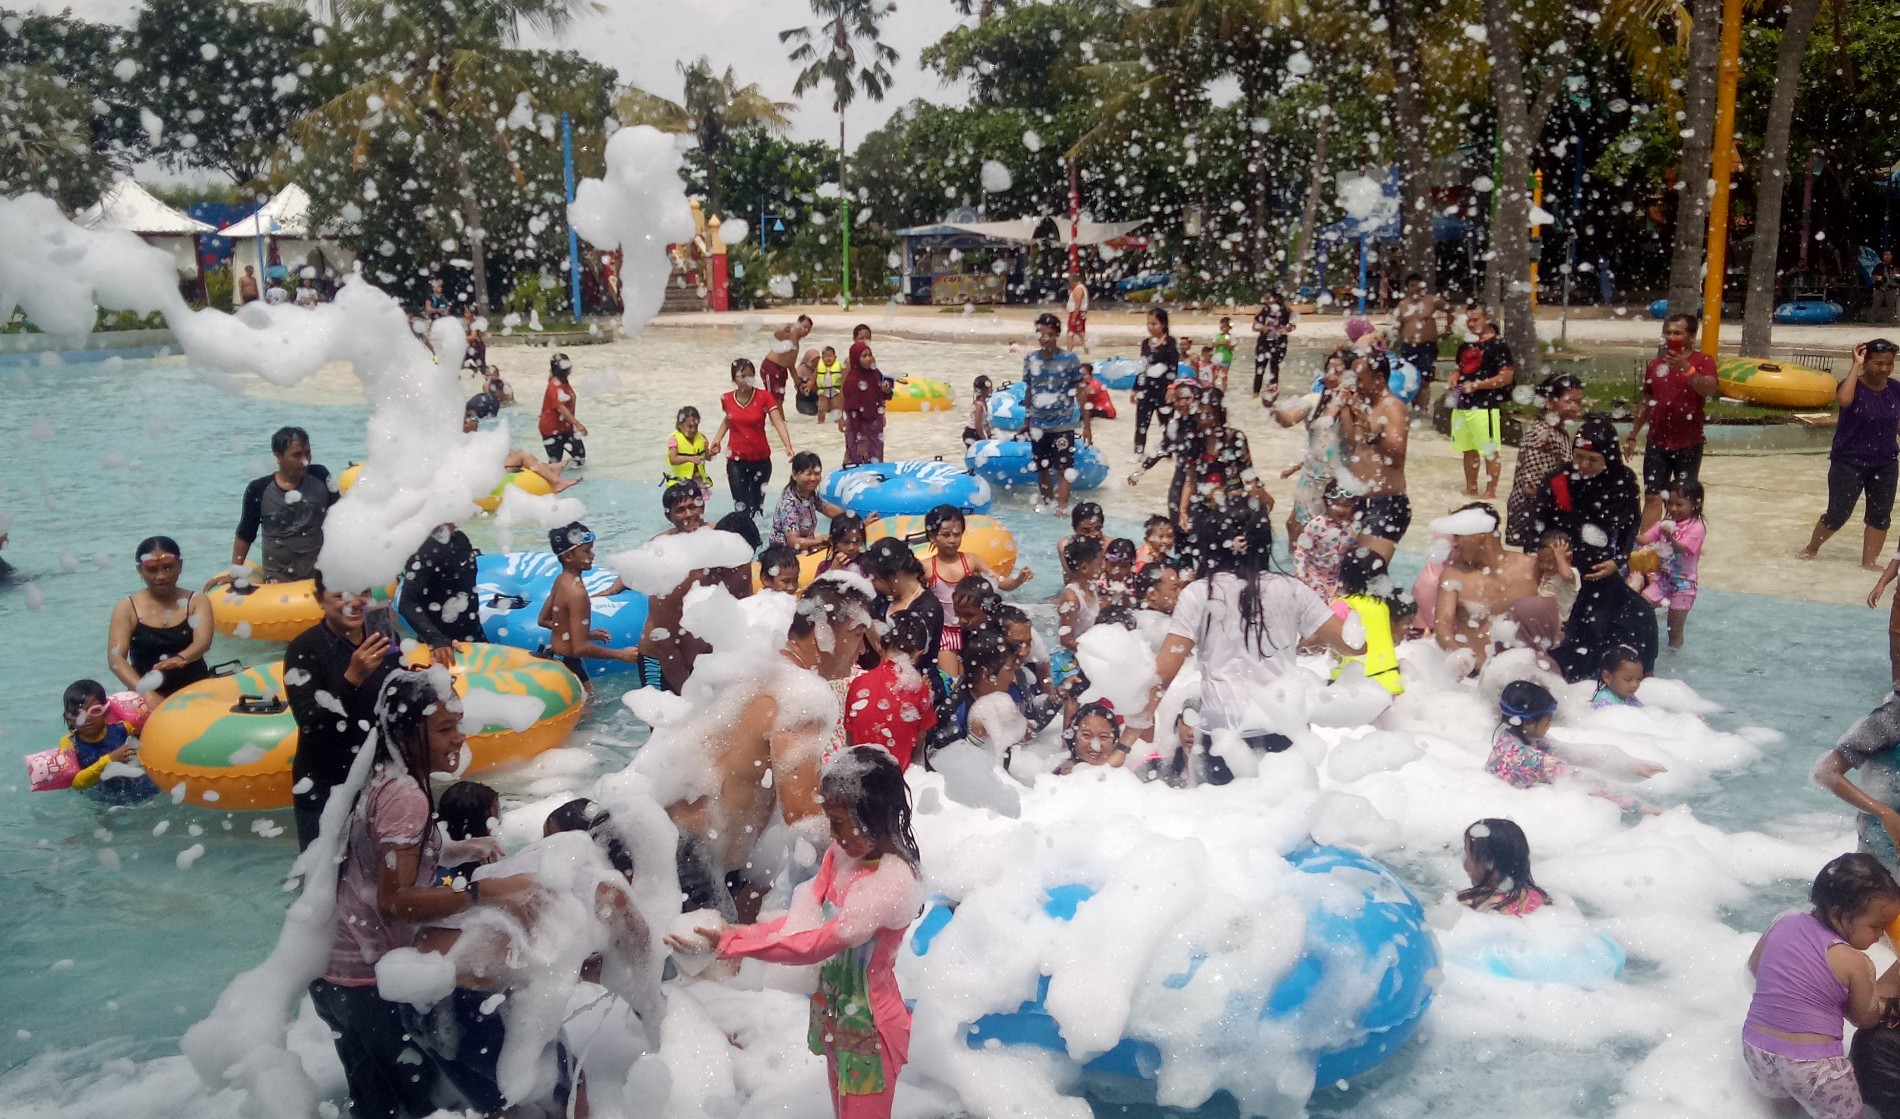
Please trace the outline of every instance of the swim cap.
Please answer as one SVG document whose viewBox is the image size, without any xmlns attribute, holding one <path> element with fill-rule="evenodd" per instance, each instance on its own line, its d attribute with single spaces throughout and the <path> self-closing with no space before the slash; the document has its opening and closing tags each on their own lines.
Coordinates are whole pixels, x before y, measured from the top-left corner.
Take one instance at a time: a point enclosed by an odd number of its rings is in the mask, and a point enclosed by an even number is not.
<svg viewBox="0 0 1900 1119">
<path fill-rule="evenodd" d="M 550 530 L 549 537 L 551 550 L 558 556 L 576 547 L 594 543 L 597 538 L 585 525 L 578 521 L 561 528 Z"/>
</svg>

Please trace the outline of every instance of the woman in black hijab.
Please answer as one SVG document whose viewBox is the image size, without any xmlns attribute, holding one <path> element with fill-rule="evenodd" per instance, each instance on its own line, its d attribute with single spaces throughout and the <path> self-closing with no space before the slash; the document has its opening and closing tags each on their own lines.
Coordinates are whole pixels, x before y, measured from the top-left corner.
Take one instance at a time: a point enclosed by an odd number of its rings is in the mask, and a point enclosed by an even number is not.
<svg viewBox="0 0 1900 1119">
<path fill-rule="evenodd" d="M 1575 440 L 1571 464 L 1551 474 L 1540 492 L 1537 515 L 1538 535 L 1557 529 L 1570 537 L 1573 561 L 1584 582 L 1565 628 L 1564 642 L 1550 653 L 1570 682 L 1594 677 L 1603 652 L 1620 644 L 1637 650 L 1646 674 L 1652 673 L 1659 643 L 1654 609 L 1626 583 L 1628 558 L 1636 543 L 1641 521 L 1641 490 L 1634 472 L 1623 462 L 1617 432 L 1608 414 L 1594 413 L 1586 417 Z"/>
</svg>

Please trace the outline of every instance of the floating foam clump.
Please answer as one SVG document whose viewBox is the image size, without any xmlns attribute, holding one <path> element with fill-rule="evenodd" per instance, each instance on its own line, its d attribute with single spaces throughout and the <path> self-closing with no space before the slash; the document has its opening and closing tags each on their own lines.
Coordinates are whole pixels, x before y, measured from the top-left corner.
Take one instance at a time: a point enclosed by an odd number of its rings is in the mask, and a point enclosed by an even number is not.
<svg viewBox="0 0 1900 1119">
<path fill-rule="evenodd" d="M 682 156 L 674 138 L 646 125 L 620 129 L 608 141 L 605 152 L 606 172 L 604 179 L 582 179 L 568 214 L 575 230 L 592 245 L 604 250 L 625 252 L 622 274 L 623 332 L 635 335 L 661 308 L 672 268 L 664 246 L 691 241 L 695 232 L 694 221 L 678 175 Z"/>
</svg>

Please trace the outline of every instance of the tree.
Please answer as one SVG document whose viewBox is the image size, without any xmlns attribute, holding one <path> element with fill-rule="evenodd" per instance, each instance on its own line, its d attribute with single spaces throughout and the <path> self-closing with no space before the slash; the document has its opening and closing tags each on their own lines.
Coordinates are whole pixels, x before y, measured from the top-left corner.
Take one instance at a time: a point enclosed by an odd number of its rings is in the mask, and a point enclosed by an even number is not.
<svg viewBox="0 0 1900 1119">
<path fill-rule="evenodd" d="M 722 214 L 719 179 L 714 170 L 727 153 L 730 135 L 749 128 L 778 134 L 790 126 L 786 114 L 796 107 L 791 103 L 770 100 L 755 83 L 740 86 L 730 65 L 722 75 L 714 75 L 710 62 L 703 56 L 693 63 L 679 65 L 684 81 L 683 107 L 698 146 L 705 175 L 709 213 Z"/>
<path fill-rule="evenodd" d="M 1741 347 L 1742 354 L 1768 356 L 1771 341 L 1783 197 L 1788 180 L 1789 152 L 1795 107 L 1800 91 L 1802 66 L 1821 0 L 1794 0 L 1781 33 L 1770 108 L 1763 137 L 1756 217 L 1748 274 Z"/>
<path fill-rule="evenodd" d="M 19 13 L 0 8 L 0 193 L 13 194 L 31 190 L 46 194 L 72 210 L 95 202 L 113 172 L 127 169 L 146 152 L 147 131 L 114 68 L 127 66 L 123 30 L 74 17 L 69 10 L 56 15 Z"/>
<path fill-rule="evenodd" d="M 826 84 L 830 87 L 839 121 L 839 184 L 842 201 L 840 227 L 848 269 L 850 225 L 850 195 L 846 173 L 845 110 L 860 91 L 871 101 L 882 101 L 892 83 L 888 65 L 897 63 L 901 55 L 880 38 L 880 23 L 896 8 L 892 0 L 809 0 L 812 12 L 821 22 L 808 27 L 792 28 L 778 33 L 781 43 L 796 43 L 788 58 L 804 65 L 793 85 L 794 97 Z M 846 307 L 850 300 L 849 270 L 842 275 L 841 296 Z M 860 61 L 860 49 L 867 58 Z"/>
<path fill-rule="evenodd" d="M 282 142 L 290 120 L 317 102 L 317 90 L 308 70 L 299 73 L 305 55 L 314 45 L 313 24 L 301 7 L 285 3 L 244 0 L 145 0 L 132 33 L 132 49 L 140 69 L 129 83 L 139 103 L 164 125 L 149 147 L 152 155 L 175 167 L 196 167 L 221 171 L 239 185 L 258 179 Z"/>
<path fill-rule="evenodd" d="M 588 5 L 585 0 L 337 0 L 335 24 L 325 38 L 336 50 L 329 63 L 347 88 L 301 118 L 296 134 L 304 150 L 321 152 L 346 143 L 351 172 L 361 172 L 374 149 L 423 175 L 373 186 L 362 202 L 376 202 L 385 187 L 417 183 L 430 195 L 431 212 L 449 211 L 448 232 L 437 242 L 443 250 L 467 249 L 474 305 L 482 315 L 490 311 L 487 211 L 495 207 L 498 184 L 485 197 L 478 188 L 478 176 L 502 171 L 519 187 L 527 184 L 517 140 L 538 138 L 559 152 L 558 111 L 600 99 L 603 89 L 565 86 L 534 64 L 538 55 L 511 50 L 524 24 L 552 35 Z M 355 176 L 333 170 L 322 187 L 341 207 L 360 208 L 347 194 Z"/>
<path fill-rule="evenodd" d="M 812 211 L 820 184 L 835 183 L 836 166 L 829 160 L 830 147 L 822 141 L 791 141 L 756 127 L 737 131 L 728 138 L 723 156 L 709 169 L 715 182 L 709 183 L 707 166 L 690 161 L 680 171 L 689 191 L 710 198 L 716 192 L 731 212 L 757 222 L 761 211 L 768 212 L 794 230 Z M 864 148 L 861 144 L 859 159 L 862 165 Z"/>
<path fill-rule="evenodd" d="M 1720 63 L 1722 0 L 1694 0 L 1686 59 L 1681 158 L 1677 179 L 1676 225 L 1672 249 L 1668 298 L 1670 313 L 1695 313 L 1700 309 L 1709 206 L 1714 185 L 1711 179 L 1716 78 Z"/>
</svg>

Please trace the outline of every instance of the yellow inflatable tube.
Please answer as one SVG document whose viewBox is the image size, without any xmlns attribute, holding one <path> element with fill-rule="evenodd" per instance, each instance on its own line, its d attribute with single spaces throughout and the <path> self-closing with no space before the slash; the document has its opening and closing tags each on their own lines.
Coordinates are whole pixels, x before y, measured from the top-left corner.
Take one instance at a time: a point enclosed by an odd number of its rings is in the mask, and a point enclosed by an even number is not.
<svg viewBox="0 0 1900 1119">
<path fill-rule="evenodd" d="M 544 496 L 553 493 L 551 484 L 538 473 L 525 471 L 509 471 L 487 496 L 474 502 L 481 511 L 492 514 L 497 510 L 503 498 L 506 487 L 512 485 L 530 494 Z M 359 477 L 364 464 L 356 463 L 347 468 L 338 478 L 338 489 L 340 493 L 347 492 Z"/>
<path fill-rule="evenodd" d="M 215 630 L 223 635 L 286 643 L 321 620 L 322 612 L 316 596 L 314 579 L 276 584 L 252 584 L 242 588 L 227 583 L 207 593 L 213 610 Z"/>
<path fill-rule="evenodd" d="M 943 381 L 917 377 L 911 377 L 894 385 L 893 397 L 885 403 L 887 412 L 922 412 L 951 410 L 955 404 L 954 395 L 950 385 Z"/>
<path fill-rule="evenodd" d="M 1828 373 L 1792 363 L 1741 357 L 1723 357 L 1718 362 L 1719 391 L 1726 397 L 1774 407 L 1817 409 L 1829 407 L 1836 402 L 1837 379 Z"/>
<path fill-rule="evenodd" d="M 1013 537 L 996 519 L 982 515 L 967 515 L 962 549 L 979 557 L 1000 576 L 1008 576 L 1019 554 Z M 867 543 L 884 537 L 895 536 L 911 539 L 913 552 L 927 565 L 935 553 L 935 548 L 923 540 L 925 517 L 906 515 L 881 517 L 866 526 Z M 800 588 L 806 587 L 817 575 L 818 567 L 830 556 L 827 548 L 800 555 Z M 754 588 L 759 586 L 758 565 L 753 564 Z"/>
<path fill-rule="evenodd" d="M 142 731 L 139 761 L 161 789 L 200 807 L 228 810 L 271 810 L 289 808 L 292 801 L 291 765 L 297 742 L 296 723 L 284 697 L 281 661 L 189 685 L 159 704 Z M 525 730 L 487 724 L 467 738 L 468 773 L 478 774 L 524 761 L 560 744 L 574 728 L 584 710 L 582 685 L 560 664 L 510 647 L 478 643 L 459 647 L 452 673 L 458 696 L 472 689 L 504 696 L 529 696 L 543 701 L 543 715 Z M 428 663 L 429 649 L 418 646 L 406 659 L 415 668 Z"/>
</svg>

